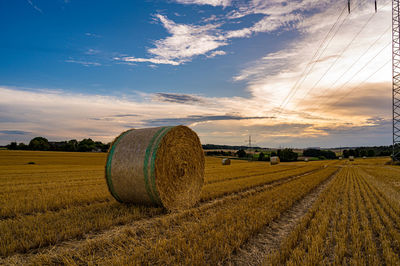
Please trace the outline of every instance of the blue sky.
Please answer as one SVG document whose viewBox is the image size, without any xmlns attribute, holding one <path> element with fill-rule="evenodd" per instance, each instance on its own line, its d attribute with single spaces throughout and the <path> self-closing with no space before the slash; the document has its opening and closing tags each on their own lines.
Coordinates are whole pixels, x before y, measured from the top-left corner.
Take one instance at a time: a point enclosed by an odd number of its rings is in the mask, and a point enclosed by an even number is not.
<svg viewBox="0 0 400 266">
<path fill-rule="evenodd" d="M 341 1 L 323 0 L 274 1 L 208 0 L 89 1 L 65 0 L 0 0 L 0 145 L 14 141 L 26 141 L 39 135 L 55 140 L 90 137 L 107 142 L 127 128 L 182 124 L 192 127 L 200 136 L 203 143 L 242 144 L 250 133 L 260 146 L 272 147 L 285 146 L 291 147 L 390 144 L 390 64 L 386 63 L 390 56 L 390 31 L 383 32 L 390 24 L 390 1 L 382 1 L 379 12 L 374 15 L 367 2 L 353 1 L 354 11 L 348 16 L 344 13 L 339 18 L 341 26 L 318 58 L 317 62 L 293 95 L 293 86 L 298 83 L 319 45 L 345 6 Z"/>
<path fill-rule="evenodd" d="M 246 96 L 243 84 L 232 80 L 232 76 L 240 70 L 242 62 L 254 60 L 268 52 L 276 51 L 278 47 L 278 40 L 283 42 L 296 33 L 288 32 L 277 35 L 258 35 L 251 39 L 238 40 L 229 44 L 223 51 L 230 56 L 210 58 L 206 55 L 190 56 L 187 63 L 177 66 L 149 64 L 129 64 L 113 59 L 117 57 L 130 56 L 144 58 L 149 56 L 147 49 L 152 47 L 154 42 L 169 35 L 156 16 L 161 14 L 176 23 L 185 24 L 205 20 L 213 16 L 221 16 L 233 9 L 228 7 L 214 6 L 183 5 L 167 1 L 44 1 L 37 0 L 21 1 L 2 1 L 0 10 L 2 31 L 0 77 L 2 85 L 21 87 L 57 89 L 94 94 L 100 93 L 113 95 L 130 94 L 134 91 L 157 92 L 197 93 L 213 96 Z M 231 30 L 248 26 L 257 21 L 260 15 L 253 15 L 242 20 L 224 24 L 223 30 Z"/>
</svg>

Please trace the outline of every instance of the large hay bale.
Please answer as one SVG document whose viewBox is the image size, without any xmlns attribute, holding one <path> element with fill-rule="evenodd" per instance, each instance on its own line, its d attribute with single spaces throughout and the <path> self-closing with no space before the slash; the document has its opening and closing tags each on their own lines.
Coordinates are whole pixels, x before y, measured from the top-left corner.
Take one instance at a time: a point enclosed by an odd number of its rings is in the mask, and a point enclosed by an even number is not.
<svg viewBox="0 0 400 266">
<path fill-rule="evenodd" d="M 280 163 L 280 158 L 278 156 L 274 156 L 270 158 L 270 164 L 272 165 L 276 165 Z"/>
<path fill-rule="evenodd" d="M 349 161 L 354 161 L 354 156 L 349 156 Z"/>
<path fill-rule="evenodd" d="M 163 127 L 127 130 L 115 139 L 110 148 L 107 159 L 106 168 L 106 179 L 109 190 L 113 197 L 119 202 L 149 204 L 162 206 L 170 210 L 175 210 L 187 208 L 193 206 L 199 199 L 204 180 L 204 172 L 205 162 L 204 155 L 200 141 L 196 133 L 184 125 L 174 127 Z"/>
<path fill-rule="evenodd" d="M 230 165 L 231 164 L 231 160 L 228 158 L 223 158 L 222 161 L 222 165 Z"/>
</svg>

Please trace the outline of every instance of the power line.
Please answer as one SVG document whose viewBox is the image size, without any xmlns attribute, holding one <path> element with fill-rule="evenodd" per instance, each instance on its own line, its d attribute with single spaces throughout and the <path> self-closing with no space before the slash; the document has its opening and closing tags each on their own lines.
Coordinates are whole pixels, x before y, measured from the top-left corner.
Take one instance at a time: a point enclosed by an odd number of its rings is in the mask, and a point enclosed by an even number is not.
<svg viewBox="0 0 400 266">
<path fill-rule="evenodd" d="M 332 67 L 336 64 L 339 59 L 343 54 L 351 45 L 358 36 L 364 29 L 372 19 L 374 15 L 374 13 L 363 26 L 358 33 L 354 36 L 352 40 L 345 48 L 336 59 L 335 61 L 328 69 L 318 81 L 314 84 L 312 88 L 308 90 L 306 94 L 303 96 L 302 100 L 306 99 L 305 98 L 315 87 L 326 75 Z M 345 21 L 348 17 L 348 15 L 347 15 L 338 28 L 335 33 L 330 40 L 328 44 L 320 55 L 318 59 L 319 61 L 319 59 L 329 45 L 332 40 L 338 32 Z M 290 101 L 297 92 L 300 87 L 299 85 L 295 90 L 294 92 L 284 106 L 282 108 L 282 104 L 279 108 L 281 109 L 278 111 L 282 112 L 282 110 Z M 311 71 L 314 67 L 315 63 L 310 70 L 308 72 L 306 76 L 302 81 L 300 85 L 303 83 L 307 76 Z M 364 2 L 360 2 L 358 6 L 355 9 L 359 8 L 363 3 Z M 384 8 L 387 4 L 386 2 L 386 4 L 380 7 L 379 9 L 380 9 Z M 287 98 L 286 96 L 285 100 L 285 102 Z M 298 103 L 295 105 L 298 106 Z"/>
<path fill-rule="evenodd" d="M 380 67 L 365 79 L 356 86 L 356 87 L 345 94 L 337 100 L 331 104 L 329 105 L 333 106 L 352 93 L 358 89 L 362 87 L 360 86 L 363 84 L 376 74 L 378 72 L 382 69 L 389 63 L 391 62 L 391 59 L 389 59 Z M 386 48 L 388 45 L 384 47 Z M 310 115 L 314 113 L 314 112 L 310 114 Z M 374 59 L 376 57 L 375 55 Z"/>
<path fill-rule="evenodd" d="M 336 79 L 336 80 L 329 86 L 333 88 L 340 79 L 346 74 L 357 64 L 359 60 L 367 54 L 371 48 L 375 46 L 375 45 L 391 28 L 391 26 L 389 26 L 374 42 L 374 43 L 369 46 L 368 49 L 363 52 L 353 63 L 353 64 L 344 71 L 341 76 Z M 325 93 L 319 97 L 324 97 L 328 91 L 329 90 L 325 90 Z M 354 74 L 350 80 L 356 76 Z M 319 106 L 320 108 L 320 103 L 316 108 L 317 110 Z M 343 84 L 342 86 L 339 88 L 343 88 Z M 349 81 L 345 83 L 346 85 Z M 360 71 L 357 72 L 357 73 L 358 74 Z M 378 53 L 379 54 L 382 50 Z M 376 57 L 375 55 L 374 59 Z M 370 59 L 369 63 L 371 61 Z M 387 47 L 386 45 L 385 48 Z M 313 105 L 311 108 L 312 109 Z"/>
<path fill-rule="evenodd" d="M 312 69 L 313 68 L 309 69 L 309 67 L 317 61 L 318 61 L 320 57 L 324 52 L 332 39 L 332 37 L 329 41 L 328 44 L 323 51 L 319 56 L 317 60 L 315 59 L 328 38 L 332 31 L 336 26 L 343 14 L 346 9 L 346 8 L 347 7 L 343 8 L 336 21 L 332 26 L 326 35 L 311 59 L 305 68 L 299 79 L 298 79 L 285 98 L 282 102 L 279 107 L 280 110 L 282 106 L 290 96 L 293 92 L 297 91 L 299 81 L 301 85 L 302 83 Z M 347 18 L 348 15 L 347 15 L 343 21 Z M 344 23 L 342 22 L 341 26 Z M 307 69 L 309 70 L 307 73 Z"/>
<path fill-rule="evenodd" d="M 374 42 L 373 44 L 369 46 L 367 50 L 366 50 L 354 61 L 352 65 L 345 70 L 342 75 L 333 82 L 330 87 L 334 87 L 339 80 L 346 74 L 347 74 L 350 69 L 354 67 L 363 56 L 368 53 L 371 48 L 388 32 L 391 30 L 391 26 L 389 26 Z"/>
<path fill-rule="evenodd" d="M 330 66 L 319 79 L 306 93 L 301 100 L 301 101 L 305 99 L 305 98 L 320 82 L 327 74 L 336 64 L 338 61 L 352 44 L 359 35 L 365 28 L 371 20 L 375 14 L 373 14 L 367 21 L 364 25 L 357 33 L 344 49 L 340 52 L 339 56 L 337 56 L 335 60 Z M 297 103 L 296 106 L 297 108 Z"/>
<path fill-rule="evenodd" d="M 336 64 L 343 55 L 347 50 L 353 43 L 365 28 L 368 25 L 375 15 L 375 13 L 374 12 L 364 24 L 362 27 L 352 39 L 341 52 L 337 58 L 336 59 L 324 73 L 320 78 L 306 93 L 300 101 L 300 102 L 304 100 L 309 93 L 313 90 L 328 73 Z M 295 107 L 299 106 L 298 105 L 298 103 L 296 103 Z"/>
<path fill-rule="evenodd" d="M 314 56 L 312 59 L 309 63 L 305 69 L 306 70 L 310 63 L 313 63 L 311 68 L 309 68 L 307 74 L 303 75 L 305 71 L 304 71 L 301 77 L 292 88 L 289 93 L 279 107 L 279 113 L 280 113 L 282 109 L 286 106 L 297 92 L 299 88 L 300 88 L 302 84 L 307 78 L 309 74 L 314 68 L 316 62 L 318 62 L 321 57 L 325 52 L 330 43 L 339 31 L 342 26 L 346 20 L 350 15 L 351 14 L 347 14 L 346 16 L 338 27 L 336 31 L 330 39 L 329 41 L 320 55 L 319 55 L 317 60 L 314 60 Z M 330 33 L 336 25 L 343 13 L 346 9 L 346 7 L 344 7 L 344 8 L 333 26 L 325 37 L 324 42 L 327 37 L 328 37 Z M 359 8 L 361 6 L 362 2 L 359 3 L 359 4 L 355 9 Z M 300 85 L 298 85 L 298 83 L 301 79 Z M 288 99 L 286 103 L 284 102 Z"/>
</svg>

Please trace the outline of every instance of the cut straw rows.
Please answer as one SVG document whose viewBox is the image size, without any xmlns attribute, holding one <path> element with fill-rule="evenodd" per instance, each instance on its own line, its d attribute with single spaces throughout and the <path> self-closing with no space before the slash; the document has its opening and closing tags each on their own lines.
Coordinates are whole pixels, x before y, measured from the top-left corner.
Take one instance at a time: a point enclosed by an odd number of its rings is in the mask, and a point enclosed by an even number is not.
<svg viewBox="0 0 400 266">
<path fill-rule="evenodd" d="M 18 252 L 24 252 L 30 249 L 48 245 L 73 238 L 79 238 L 92 231 L 101 230 L 106 230 L 112 226 L 125 224 L 135 220 L 150 217 L 155 214 L 162 214 L 162 209 L 148 207 L 151 216 L 145 215 L 141 216 L 137 214 L 147 207 L 131 205 L 129 206 L 122 205 L 112 200 L 110 201 L 73 206 L 67 209 L 62 209 L 56 212 L 49 211 L 28 216 L 22 216 L 17 219 L 11 219 L 0 221 L 0 235 L 4 236 L 4 245 L 0 252 L 3 256 Z M 295 169 L 291 172 L 281 176 L 276 176 L 258 177 L 251 183 L 236 180 L 230 181 L 223 187 L 218 187 L 213 190 L 213 186 L 205 187 L 206 194 L 202 194 L 202 202 L 248 189 L 254 187 L 256 183 L 259 186 L 270 182 L 306 174 L 316 169 L 312 169 L 308 171 Z"/>
<path fill-rule="evenodd" d="M 48 263 L 121 264 L 129 263 L 134 264 L 198 264 L 204 262 L 215 264 L 221 262 L 253 234 L 270 221 L 277 217 L 294 203 L 335 172 L 337 168 L 329 167 L 316 173 L 303 176 L 288 183 L 242 198 L 232 199 L 207 209 L 195 208 L 188 211 L 181 215 L 172 214 L 158 217 L 147 223 L 137 224 L 118 231 L 112 235 L 101 236 L 76 244 L 74 248 L 65 250 L 61 248 L 52 252 L 34 256 L 30 262 L 37 264 Z M 126 250 L 132 251 L 127 254 Z"/>
<path fill-rule="evenodd" d="M 387 198 L 385 193 L 370 183 L 360 168 L 346 167 L 338 176 L 325 193 L 321 197 L 297 227 L 281 246 L 277 253 L 268 258 L 265 264 L 305 264 L 309 265 L 322 264 L 349 265 L 400 265 L 400 234 L 398 228 L 400 228 L 400 210 L 398 202 L 394 202 Z"/>
</svg>

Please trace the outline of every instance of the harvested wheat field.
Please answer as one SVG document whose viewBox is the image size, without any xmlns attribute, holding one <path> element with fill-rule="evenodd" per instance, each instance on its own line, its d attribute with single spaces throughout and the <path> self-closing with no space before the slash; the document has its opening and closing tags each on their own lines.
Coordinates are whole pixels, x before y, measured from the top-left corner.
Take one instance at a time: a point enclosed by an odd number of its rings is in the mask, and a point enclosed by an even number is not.
<svg viewBox="0 0 400 266">
<path fill-rule="evenodd" d="M 244 265 L 321 264 L 400 265 L 400 168 L 384 164 L 389 159 L 357 159 L 352 162 L 342 160 L 271 164 L 264 162 L 249 162 L 234 160 L 230 166 L 222 166 L 220 158 L 206 157 L 204 185 L 198 203 L 189 209 L 169 212 L 162 208 L 148 205 L 122 204 L 117 202 L 108 191 L 104 175 L 105 153 L 33 152 L 29 151 L 0 151 L 0 264 L 77 264 L 86 265 L 90 264 L 115 265 L 125 264 Z"/>
</svg>

